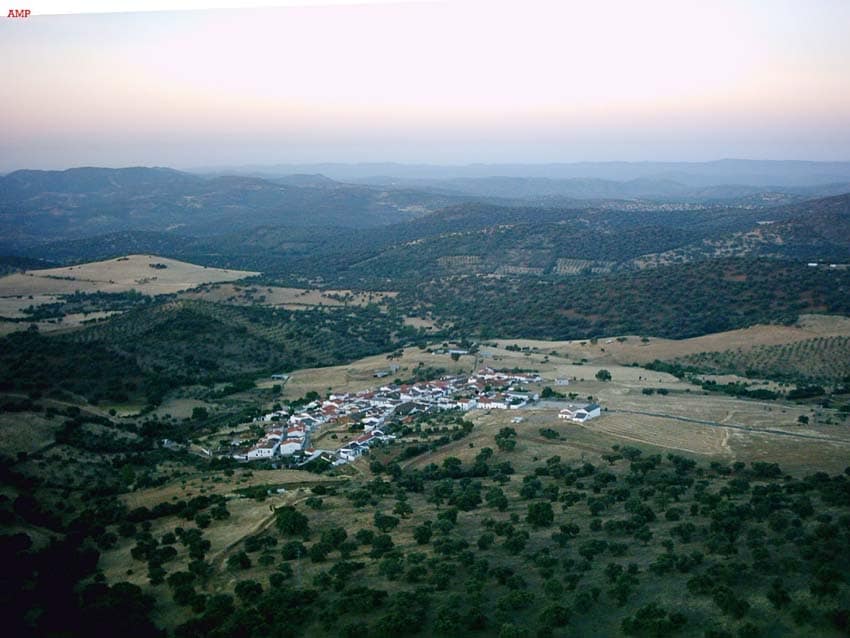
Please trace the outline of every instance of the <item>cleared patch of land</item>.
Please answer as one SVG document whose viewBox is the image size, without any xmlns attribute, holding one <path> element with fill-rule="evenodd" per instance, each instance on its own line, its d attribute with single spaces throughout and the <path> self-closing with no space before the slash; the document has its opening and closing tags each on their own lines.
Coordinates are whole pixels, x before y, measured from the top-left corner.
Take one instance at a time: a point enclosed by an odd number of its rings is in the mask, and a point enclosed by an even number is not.
<svg viewBox="0 0 850 638">
<path fill-rule="evenodd" d="M 170 397 L 157 407 L 153 414 L 160 418 L 165 415 L 169 415 L 175 418 L 187 418 L 191 416 L 195 407 L 211 409 L 213 404 L 196 399 L 177 397 Z"/>
<path fill-rule="evenodd" d="M 259 274 L 254 272 L 204 267 L 185 262 L 152 255 L 131 255 L 115 259 L 66 267 L 22 272 L 0 278 L 0 297 L 13 297 L 34 295 L 59 295 L 77 292 L 124 292 L 135 290 L 147 295 L 168 294 L 175 293 L 207 283 L 236 280 Z"/>
<path fill-rule="evenodd" d="M 444 370 L 443 374 L 451 374 L 473 371 L 476 358 L 471 355 L 461 356 L 458 361 L 452 360 L 450 356 L 433 354 L 418 348 L 407 348 L 401 351 L 401 355 L 391 359 L 384 355 L 378 355 L 361 359 L 346 365 L 320 368 L 301 369 L 291 374 L 283 388 L 283 399 L 296 399 L 311 391 L 323 394 L 328 391 L 339 392 L 353 392 L 379 386 L 397 379 L 410 379 L 419 370 L 430 368 Z M 378 373 L 387 375 L 380 378 L 374 376 Z"/>
<path fill-rule="evenodd" d="M 58 418 L 50 419 L 45 418 L 42 414 L 30 412 L 0 412 L 0 450 L 5 454 L 14 458 L 19 452 L 32 453 L 53 442 L 55 433 L 62 424 L 62 420 Z"/>
<path fill-rule="evenodd" d="M 28 315 L 23 311 L 27 308 L 60 301 L 61 297 L 55 295 L 39 294 L 34 295 L 30 295 L 8 296 L 0 297 L 0 317 L 15 318 L 24 318 Z M 0 284 L 7 278 L 0 278 Z"/>
<path fill-rule="evenodd" d="M 373 303 L 380 305 L 388 298 L 396 296 L 397 292 L 358 292 L 350 290 L 326 290 L 293 288 L 273 286 L 244 286 L 233 284 L 209 285 L 184 293 L 184 297 L 237 305 L 249 305 L 260 304 L 296 310 L 316 306 L 365 306 Z"/>
<path fill-rule="evenodd" d="M 416 317 L 406 316 L 404 319 L 404 324 L 417 328 L 428 330 L 432 330 L 436 328 L 437 324 L 434 320 L 430 319 L 424 319 L 420 317 Z"/>
<path fill-rule="evenodd" d="M 472 411 L 466 416 L 476 424 L 470 436 L 410 460 L 407 466 L 422 468 L 431 463 L 441 464 L 444 457 L 454 456 L 471 463 L 482 447 L 494 447 L 495 436 L 502 428 L 509 427 L 517 431 L 517 452 L 514 457 L 528 462 L 557 455 L 567 460 L 582 460 L 588 455 L 598 455 L 610 451 L 612 445 L 629 445 L 684 454 L 706 461 L 717 460 L 726 463 L 759 460 L 777 463 L 785 470 L 800 475 L 815 471 L 840 472 L 847 466 L 850 455 L 850 435 L 846 427 L 809 425 L 804 427 L 794 424 L 792 417 L 806 410 L 800 406 L 783 407 L 723 397 L 693 396 L 693 403 L 672 398 L 668 405 L 654 405 L 649 397 L 635 397 L 634 403 L 602 402 L 608 410 L 598 417 L 582 425 L 559 419 L 555 408 L 537 408 L 514 411 L 508 410 Z M 540 430 L 552 430 L 560 434 L 558 440 L 542 437 Z M 693 409 L 703 401 L 710 403 L 703 409 Z M 520 423 L 511 422 L 517 415 L 523 419 Z M 628 411 L 623 405 L 633 405 L 635 409 Z"/>
<path fill-rule="evenodd" d="M 117 314 L 121 314 L 121 311 L 96 311 L 87 313 L 73 313 L 67 314 L 59 318 L 32 322 L 10 322 L 6 321 L 0 322 L 0 336 L 27 329 L 34 324 L 41 333 L 58 332 L 78 328 L 85 325 L 90 324 Z"/>
<path fill-rule="evenodd" d="M 850 318 L 838 316 L 802 315 L 796 324 L 788 326 L 778 325 L 758 325 L 743 329 L 721 332 L 688 339 L 676 340 L 628 335 L 595 340 L 545 341 L 524 339 L 500 340 L 495 341 L 500 347 L 512 345 L 543 353 L 553 352 L 561 356 L 579 360 L 584 359 L 596 363 L 647 363 L 656 359 L 668 360 L 704 352 L 712 352 L 739 349 L 743 351 L 760 346 L 782 345 L 822 337 L 850 336 Z"/>
<path fill-rule="evenodd" d="M 718 352 L 706 352 L 687 356 L 680 359 L 684 364 L 718 372 L 729 372 L 777 378 L 801 378 L 817 381 L 829 381 L 842 379 L 850 375 L 850 336 L 834 336 L 832 337 L 820 337 L 778 345 L 753 347 L 746 350 L 740 349 L 730 349 Z"/>
<path fill-rule="evenodd" d="M 329 476 L 323 476 L 301 470 L 252 470 L 248 467 L 244 470 L 237 470 L 234 476 L 216 475 L 205 473 L 171 482 L 161 486 L 133 492 L 122 497 L 128 507 L 151 507 L 159 503 L 201 495 L 220 494 L 224 495 L 236 493 L 238 489 L 260 486 L 270 486 L 292 490 L 306 485 L 331 484 L 341 479 Z"/>
</svg>

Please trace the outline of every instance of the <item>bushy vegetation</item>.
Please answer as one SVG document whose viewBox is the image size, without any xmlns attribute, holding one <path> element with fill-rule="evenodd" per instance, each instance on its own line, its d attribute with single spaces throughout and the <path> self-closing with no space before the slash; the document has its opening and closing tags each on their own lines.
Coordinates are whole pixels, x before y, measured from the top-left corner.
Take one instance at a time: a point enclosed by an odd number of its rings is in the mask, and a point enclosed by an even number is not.
<svg viewBox="0 0 850 638">
<path fill-rule="evenodd" d="M 552 339 L 590 338 L 599 335 L 650 334 L 670 338 L 685 338 L 763 323 L 794 322 L 800 313 L 815 311 L 838 314 L 850 314 L 850 271 L 824 271 L 789 262 L 729 259 L 567 280 L 513 277 L 491 278 L 461 276 L 423 282 L 411 288 L 403 288 L 395 302 L 401 311 L 414 316 L 432 315 L 451 322 L 459 334 L 478 333 L 482 338 L 513 337 Z"/>
<path fill-rule="evenodd" d="M 285 628 L 284 635 L 597 635 L 674 636 L 731 635 L 837 635 L 846 630 L 850 604 L 849 563 L 845 548 L 850 538 L 850 473 L 793 478 L 767 462 L 701 465 L 684 456 L 648 454 L 635 447 L 617 447 L 600 462 L 563 462 L 557 455 L 532 465 L 524 475 L 514 472 L 515 451 L 484 448 L 467 464 L 451 456 L 417 469 L 403 469 L 392 460 L 375 468 L 380 473 L 332 490 L 316 488 L 311 499 L 322 502 L 318 508 L 306 503 L 277 507 L 272 526 L 230 548 L 222 565 L 210 563 L 206 529 L 230 524 L 224 499 L 202 496 L 129 511 L 105 496 L 90 498 L 84 509 L 53 514 L 32 496 L 0 501 L 4 522 L 75 530 L 74 540 L 38 549 L 27 533 L 4 537 L 4 564 L 13 566 L 7 592 L 39 612 L 18 618 L 21 635 L 49 635 L 65 613 L 67 635 L 85 635 L 96 603 L 98 619 L 125 616 L 115 624 L 135 636 L 158 635 L 150 619 L 155 598 L 183 619 L 173 632 L 177 636 L 266 636 L 270 627 Z M 97 575 L 98 556 L 124 538 L 132 542 L 130 571 L 144 570 L 149 586 L 102 582 Z M 149 533 L 151 521 L 171 522 L 162 536 Z M 37 566 L 60 561 L 71 568 L 45 571 Z"/>
<path fill-rule="evenodd" d="M 159 403 L 166 392 L 178 386 L 230 382 L 238 390 L 248 377 L 304 367 L 330 365 L 390 350 L 402 340 L 416 341 L 418 332 L 375 308 L 319 308 L 295 312 L 264 307 L 240 307 L 200 302 L 165 301 L 129 312 L 109 322 L 64 335 L 44 336 L 32 331 L 12 334 L 0 340 L 0 388 L 10 391 L 44 394 L 61 388 L 95 402 L 141 400 L 151 404 Z"/>
<path fill-rule="evenodd" d="M 684 357 L 682 362 L 716 374 L 736 374 L 748 377 L 797 382 L 819 382 L 834 383 L 850 377 L 850 337 L 836 336 L 815 338 L 782 345 L 758 346 L 745 350 L 701 353 Z"/>
<path fill-rule="evenodd" d="M 22 309 L 26 317 L 15 319 L 6 319 L 10 321 L 27 322 L 58 319 L 70 314 L 85 314 L 100 312 L 119 312 L 155 303 L 154 298 L 142 294 L 134 290 L 126 292 L 110 293 L 103 292 L 85 293 L 79 291 L 65 296 L 60 301 L 32 306 Z"/>
</svg>

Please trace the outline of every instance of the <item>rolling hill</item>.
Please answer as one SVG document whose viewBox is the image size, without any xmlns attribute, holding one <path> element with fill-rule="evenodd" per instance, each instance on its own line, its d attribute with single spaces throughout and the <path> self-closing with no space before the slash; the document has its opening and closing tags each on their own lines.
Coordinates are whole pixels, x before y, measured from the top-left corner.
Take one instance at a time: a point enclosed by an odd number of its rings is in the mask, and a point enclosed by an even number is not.
<svg viewBox="0 0 850 638">
<path fill-rule="evenodd" d="M 773 209 L 762 213 L 763 220 L 754 224 L 746 230 L 706 238 L 691 245 L 682 247 L 656 255 L 648 255 L 638 261 L 641 266 L 735 256 L 784 258 L 804 261 L 850 263 L 850 193 L 831 197 L 818 199 Z"/>
<path fill-rule="evenodd" d="M 130 168 L 124 169 L 78 168 L 65 171 L 18 171 L 0 178 L 0 232 L 7 251 L 47 240 L 76 239 L 131 230 L 175 232 L 185 235 L 210 236 L 225 230 L 231 232 L 267 225 L 367 227 L 408 220 L 465 199 L 461 197 L 422 193 L 409 190 L 392 191 L 360 185 L 349 185 L 327 180 L 297 178 L 282 184 L 258 178 L 233 176 L 206 178 L 163 168 Z"/>
<path fill-rule="evenodd" d="M 347 164 L 333 163 L 233 166 L 196 170 L 209 172 L 271 176 L 280 176 L 298 173 L 320 173 L 333 179 L 349 181 L 369 179 L 381 176 L 402 180 L 411 179 L 449 180 L 457 178 L 486 178 L 496 176 L 560 179 L 582 178 L 623 181 L 645 178 L 671 180 L 690 186 L 710 186 L 720 184 L 734 184 L 764 187 L 772 186 L 802 187 L 850 181 L 850 162 L 774 161 L 735 159 L 724 159 L 705 162 L 608 161 L 560 163 L 481 163 L 462 165 L 405 164 L 388 162 Z"/>
<path fill-rule="evenodd" d="M 633 201 L 642 200 L 647 204 L 660 201 L 689 203 L 739 205 L 750 207 L 769 207 L 785 203 L 792 203 L 810 198 L 846 192 L 850 189 L 850 181 L 811 186 L 754 185 L 733 183 L 725 184 L 693 185 L 661 177 L 642 177 L 626 180 L 618 180 L 594 178 L 494 177 L 443 179 L 405 179 L 378 177 L 360 180 L 364 184 L 387 187 L 404 187 L 446 194 L 461 194 L 479 197 L 498 197 L 508 200 L 522 200 L 537 204 L 558 202 L 562 205 L 574 205 L 580 201 L 592 200 L 596 206 L 601 201 L 612 200 L 606 206 L 617 207 L 617 200 Z"/>
</svg>

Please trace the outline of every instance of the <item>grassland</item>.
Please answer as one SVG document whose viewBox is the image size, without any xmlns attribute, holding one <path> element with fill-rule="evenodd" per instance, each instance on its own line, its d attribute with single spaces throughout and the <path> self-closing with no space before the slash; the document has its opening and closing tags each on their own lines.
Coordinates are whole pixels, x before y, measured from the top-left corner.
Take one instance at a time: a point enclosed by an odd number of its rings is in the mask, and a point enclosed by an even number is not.
<svg viewBox="0 0 850 638">
<path fill-rule="evenodd" d="M 70 294 L 76 292 L 124 292 L 135 290 L 148 295 L 171 294 L 206 283 L 238 280 L 258 274 L 254 272 L 204 267 L 168 258 L 151 255 L 130 255 L 115 259 L 58 268 L 26 271 L 0 278 L 0 297 L 26 297 L 30 295 L 53 295 Z"/>
<path fill-rule="evenodd" d="M 296 399 L 312 391 L 322 394 L 330 390 L 337 392 L 354 392 L 367 389 L 398 378 L 403 380 L 411 378 L 419 369 L 438 368 L 445 374 L 470 372 L 474 369 L 476 358 L 470 355 L 461 356 L 456 362 L 448 355 L 438 355 L 416 347 L 408 347 L 394 352 L 391 356 L 379 355 L 363 358 L 346 365 L 315 368 L 306 368 L 295 371 L 290 377 L 283 388 L 283 397 L 287 399 Z M 379 372 L 388 372 L 395 366 L 399 367 L 385 379 L 378 379 L 374 375 Z"/>
<path fill-rule="evenodd" d="M 350 290 L 309 289 L 274 286 L 250 286 L 231 284 L 215 284 L 202 286 L 197 289 L 182 293 L 183 298 L 195 299 L 237 305 L 265 305 L 295 310 L 316 306 L 366 306 L 370 304 L 382 305 L 387 299 L 393 297 L 398 293 L 390 292 L 358 292 Z"/>
<path fill-rule="evenodd" d="M 351 365 L 299 370 L 292 375 L 284 387 L 283 398 L 296 399 L 310 392 L 357 391 L 375 387 L 382 383 L 372 375 L 393 365 L 400 366 L 390 377 L 407 378 L 420 367 L 429 366 L 457 373 L 488 365 L 498 369 L 524 369 L 537 371 L 544 380 L 529 387 L 539 392 L 547 385 L 582 400 L 592 397 L 605 407 L 604 416 L 583 426 L 569 425 L 557 420 L 558 402 L 544 402 L 545 407 L 521 414 L 535 426 L 522 427 L 535 432 L 541 428 L 567 429 L 573 435 L 585 428 L 580 438 L 587 445 L 600 435 L 603 449 L 613 443 L 647 445 L 696 455 L 701 458 L 734 461 L 755 458 L 777 462 L 790 471 L 843 470 L 850 455 L 850 433 L 846 426 L 846 416 L 831 407 L 778 401 L 758 401 L 708 393 L 698 386 L 670 375 L 630 366 L 612 365 L 598 344 L 507 341 L 483 346 L 477 356 L 467 355 L 454 362 L 448 355 L 431 354 L 416 348 L 403 349 L 401 356 L 389 360 L 380 356 L 366 358 Z M 509 426 L 514 413 L 495 410 L 488 414 L 473 412 L 472 421 L 491 424 L 479 430 L 492 435 L 495 427 Z M 612 381 L 597 381 L 595 374 L 603 368 L 611 373 Z M 582 364 L 571 363 L 581 355 L 598 358 Z M 554 379 L 568 379 L 568 386 L 554 386 Z M 530 349 L 526 352 L 505 349 L 517 345 Z M 569 357 L 551 354 L 555 351 L 571 353 Z M 800 417 L 805 417 L 809 423 L 801 426 Z M 326 442 L 340 445 L 340 441 Z"/>
</svg>

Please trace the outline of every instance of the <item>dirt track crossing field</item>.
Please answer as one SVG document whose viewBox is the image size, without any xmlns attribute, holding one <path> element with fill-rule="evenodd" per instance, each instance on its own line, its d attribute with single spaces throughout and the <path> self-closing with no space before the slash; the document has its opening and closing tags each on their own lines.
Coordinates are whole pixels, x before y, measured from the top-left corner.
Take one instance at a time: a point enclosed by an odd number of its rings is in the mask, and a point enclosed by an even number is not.
<svg viewBox="0 0 850 638">
<path fill-rule="evenodd" d="M 722 423 L 689 418 L 685 417 L 647 412 L 642 412 L 630 410 L 612 410 L 611 412 L 617 413 L 632 414 L 651 416 L 707 426 L 733 430 L 737 430 L 782 436 L 787 436 L 797 438 L 821 440 L 847 444 L 850 445 L 850 440 L 848 440 L 821 435 L 798 432 L 791 432 L 783 430 L 758 428 L 739 424 Z"/>
</svg>

